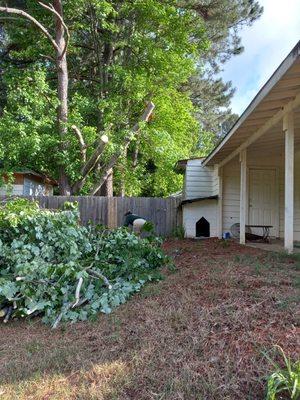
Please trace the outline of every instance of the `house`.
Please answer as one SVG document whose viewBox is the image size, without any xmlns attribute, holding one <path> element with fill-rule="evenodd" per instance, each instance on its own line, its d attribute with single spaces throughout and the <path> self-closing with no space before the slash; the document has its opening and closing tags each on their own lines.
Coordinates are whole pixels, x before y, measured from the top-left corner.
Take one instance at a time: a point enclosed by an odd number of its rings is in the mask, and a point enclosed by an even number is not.
<svg viewBox="0 0 300 400">
<path fill-rule="evenodd" d="M 300 41 L 298 43 L 265 84 L 232 128 L 208 156 L 202 159 L 181 160 L 177 166 L 185 170 L 185 181 L 182 205 L 183 211 L 183 222 L 187 237 L 204 236 L 217 236 L 221 238 L 224 232 L 229 231 L 234 224 L 239 224 L 239 242 L 245 244 L 247 225 L 270 225 L 270 236 L 283 239 L 285 249 L 289 252 L 293 251 L 294 241 L 300 241 Z"/>
<path fill-rule="evenodd" d="M 53 179 L 46 176 L 40 173 L 28 169 L 24 169 L 17 172 L 13 173 L 13 179 L 12 183 L 8 183 L 1 187 L 0 188 L 0 195 L 5 195 L 44 196 L 48 196 L 53 195 L 53 187 L 57 186 L 57 182 Z M 8 181 L 8 177 L 4 177 L 4 181 Z"/>
</svg>

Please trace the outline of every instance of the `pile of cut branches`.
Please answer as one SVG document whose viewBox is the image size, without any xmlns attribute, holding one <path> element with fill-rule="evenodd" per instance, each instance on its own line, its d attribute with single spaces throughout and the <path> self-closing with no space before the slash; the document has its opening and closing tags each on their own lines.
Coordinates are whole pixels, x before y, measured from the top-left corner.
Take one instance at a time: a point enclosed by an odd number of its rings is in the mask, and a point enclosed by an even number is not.
<svg viewBox="0 0 300 400">
<path fill-rule="evenodd" d="M 140 289 L 147 281 L 160 278 L 159 268 L 167 262 L 167 258 L 161 251 L 159 238 L 139 238 L 122 228 L 109 232 L 102 227 L 90 228 L 79 225 L 79 214 L 77 206 L 66 202 L 64 210 L 58 211 L 41 210 L 36 203 L 17 198 L 0 208 L 0 314 L 4 322 L 17 317 L 42 315 L 44 322 L 52 324 L 54 328 L 62 321 L 72 321 L 85 320 L 94 316 L 99 312 L 110 313 L 113 308 L 125 302 L 130 295 Z"/>
</svg>

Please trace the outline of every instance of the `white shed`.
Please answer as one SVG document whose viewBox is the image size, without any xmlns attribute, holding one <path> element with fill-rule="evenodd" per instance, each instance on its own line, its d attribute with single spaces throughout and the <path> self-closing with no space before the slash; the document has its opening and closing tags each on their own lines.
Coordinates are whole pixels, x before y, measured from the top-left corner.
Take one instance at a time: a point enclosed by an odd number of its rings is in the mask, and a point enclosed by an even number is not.
<svg viewBox="0 0 300 400">
<path fill-rule="evenodd" d="M 188 238 L 203 237 L 213 237 L 218 236 L 217 219 L 218 191 L 218 183 L 217 170 L 213 167 L 203 167 L 201 158 L 195 158 L 197 159 L 182 160 L 178 162 L 178 167 L 182 170 L 184 170 L 184 182 L 182 208 L 183 225 L 185 232 L 185 236 Z"/>
<path fill-rule="evenodd" d="M 53 195 L 53 188 L 57 186 L 57 182 L 53 179 L 45 175 L 29 169 L 25 169 L 13 173 L 13 178 L 11 182 L 7 175 L 4 175 L 4 182 L 8 182 L 0 187 L 0 195 L 3 196 L 9 195 L 24 196 L 49 196 Z"/>
<path fill-rule="evenodd" d="M 183 160 L 178 162 L 178 167 L 184 169 L 185 175 L 182 204 L 184 229 L 187 237 L 208 236 L 217 236 L 221 238 L 224 232 L 233 231 L 238 235 L 241 244 L 245 244 L 248 235 L 262 235 L 264 239 L 276 238 L 289 253 L 293 251 L 295 242 L 300 242 L 300 62 L 300 40 L 258 93 L 231 129 L 204 159 Z"/>
</svg>

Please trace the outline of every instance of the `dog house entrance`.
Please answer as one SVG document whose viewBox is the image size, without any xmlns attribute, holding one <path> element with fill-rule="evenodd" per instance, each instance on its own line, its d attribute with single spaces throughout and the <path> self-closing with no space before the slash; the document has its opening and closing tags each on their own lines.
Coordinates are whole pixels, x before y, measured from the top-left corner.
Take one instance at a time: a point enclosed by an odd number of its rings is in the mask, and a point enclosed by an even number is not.
<svg viewBox="0 0 300 400">
<path fill-rule="evenodd" d="M 210 225 L 208 221 L 203 217 L 196 223 L 196 237 L 210 237 Z"/>
</svg>

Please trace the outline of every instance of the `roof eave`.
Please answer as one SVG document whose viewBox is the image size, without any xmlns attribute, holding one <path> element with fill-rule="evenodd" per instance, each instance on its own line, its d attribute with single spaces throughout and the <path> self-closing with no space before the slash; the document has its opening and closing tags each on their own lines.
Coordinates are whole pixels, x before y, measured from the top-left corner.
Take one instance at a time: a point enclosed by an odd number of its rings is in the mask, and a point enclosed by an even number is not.
<svg viewBox="0 0 300 400">
<path fill-rule="evenodd" d="M 269 79 L 257 94 L 233 126 L 219 143 L 215 147 L 208 155 L 203 161 L 203 166 L 210 165 L 214 157 L 222 148 L 226 143 L 233 135 L 260 103 L 268 94 L 276 84 L 288 70 L 295 62 L 298 58 L 300 54 L 300 42 L 299 40 L 292 50 L 275 71 Z"/>
</svg>

